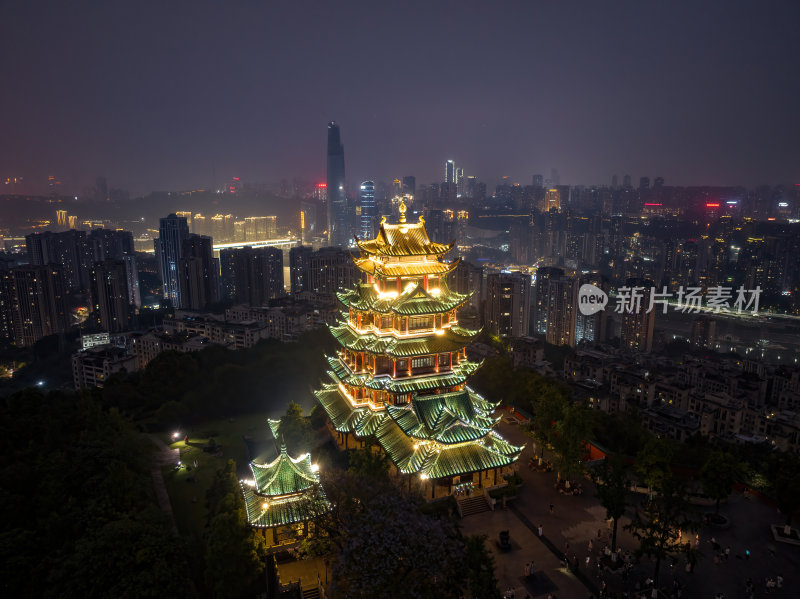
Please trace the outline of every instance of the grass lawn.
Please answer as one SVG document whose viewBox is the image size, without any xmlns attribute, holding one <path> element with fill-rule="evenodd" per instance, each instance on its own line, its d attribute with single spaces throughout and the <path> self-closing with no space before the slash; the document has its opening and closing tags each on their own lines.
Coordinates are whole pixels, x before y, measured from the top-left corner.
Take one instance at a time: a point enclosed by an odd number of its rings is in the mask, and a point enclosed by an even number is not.
<svg viewBox="0 0 800 599">
<path fill-rule="evenodd" d="M 202 535 L 206 522 L 205 496 L 217 470 L 223 467 L 229 459 L 235 460 L 240 475 L 246 471 L 249 458 L 244 436 L 260 442 L 271 438 L 264 413 L 260 413 L 241 417 L 209 421 L 195 427 L 190 431 L 188 444 L 183 441 L 187 431 L 180 431 L 180 440 L 173 442 L 172 431 L 165 431 L 158 436 L 173 449 L 179 449 L 184 467 L 178 470 L 169 467 L 164 469 L 164 478 L 179 531 L 190 539 L 199 539 Z M 222 450 L 220 457 L 204 452 L 203 447 L 212 437 Z"/>
</svg>

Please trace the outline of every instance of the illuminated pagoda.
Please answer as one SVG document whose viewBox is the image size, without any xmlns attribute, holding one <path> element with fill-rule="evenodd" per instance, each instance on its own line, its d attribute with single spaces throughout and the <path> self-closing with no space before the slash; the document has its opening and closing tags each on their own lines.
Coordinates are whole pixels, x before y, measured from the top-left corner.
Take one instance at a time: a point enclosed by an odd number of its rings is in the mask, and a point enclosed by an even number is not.
<svg viewBox="0 0 800 599">
<path fill-rule="evenodd" d="M 250 463 L 253 479 L 241 481 L 248 522 L 252 527 L 272 531 L 271 546 L 291 543 L 308 535 L 308 522 L 319 509 L 327 510 L 329 505 L 320 485 L 317 465 L 311 463 L 311 457 L 308 452 L 294 459 L 287 452 L 285 445 L 281 444 L 279 455 L 271 462 L 262 464 L 254 461 Z M 278 422 L 269 420 L 270 427 L 276 436 Z"/>
<path fill-rule="evenodd" d="M 340 346 L 335 356 L 328 356 L 330 381 L 315 393 L 345 448 L 351 435 L 358 441 L 375 438 L 399 472 L 430 481 L 431 496 L 447 494 L 460 486 L 481 487 L 501 483 L 500 474 L 517 460 L 522 448 L 510 444 L 493 430 L 500 418 L 492 416 L 497 406 L 468 388 L 467 381 L 480 365 L 466 359 L 466 347 L 480 331 L 459 327 L 456 311 L 470 299 L 471 294 L 460 294 L 449 288 L 445 278 L 458 266 L 458 260 L 448 264 L 441 259 L 455 245 L 435 243 L 429 239 L 422 216 L 416 224 L 406 222 L 406 206 L 401 202 L 399 223 L 390 225 L 383 218 L 376 239 L 356 241 L 361 255 L 353 259 L 368 281 L 337 295 L 346 309 L 346 321 L 329 328 Z"/>
</svg>

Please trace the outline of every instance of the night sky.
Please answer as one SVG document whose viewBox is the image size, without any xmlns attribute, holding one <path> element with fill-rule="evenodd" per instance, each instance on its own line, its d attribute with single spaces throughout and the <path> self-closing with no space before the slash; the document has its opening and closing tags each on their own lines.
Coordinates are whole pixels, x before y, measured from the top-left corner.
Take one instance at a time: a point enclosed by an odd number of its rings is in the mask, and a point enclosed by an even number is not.
<svg viewBox="0 0 800 599">
<path fill-rule="evenodd" d="M 562 183 L 610 183 L 611 175 L 664 176 L 668 184 L 723 184 L 796 183 L 800 179 L 800 1 L 536 1 L 512 3 L 468 2 L 274 2 L 262 0 L 53 2 L 1 0 L 0 15 L 0 176 L 41 180 L 51 173 L 65 180 L 64 190 L 79 192 L 104 174 L 111 185 L 139 194 L 155 189 L 188 189 L 220 184 L 233 175 L 257 183 L 294 177 L 325 178 L 326 122 L 334 119 L 341 125 L 349 183 L 414 174 L 420 182 L 442 181 L 444 160 L 452 158 L 470 174 L 492 183 L 504 175 L 528 185 L 532 174 L 559 168 Z"/>
</svg>

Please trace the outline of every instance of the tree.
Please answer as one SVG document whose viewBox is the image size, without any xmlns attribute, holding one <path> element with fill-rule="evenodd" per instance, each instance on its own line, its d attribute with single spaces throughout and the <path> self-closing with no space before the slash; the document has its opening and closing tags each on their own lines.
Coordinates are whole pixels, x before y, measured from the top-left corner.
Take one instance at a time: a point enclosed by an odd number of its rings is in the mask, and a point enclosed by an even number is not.
<svg viewBox="0 0 800 599">
<path fill-rule="evenodd" d="M 605 458 L 599 471 L 592 472 L 592 478 L 595 484 L 597 498 L 600 500 L 602 506 L 606 509 L 607 517 L 613 520 L 613 528 L 611 544 L 612 551 L 616 551 L 618 520 L 624 515 L 627 505 L 627 494 L 629 485 L 627 468 L 623 458 L 619 454 L 614 454 Z"/>
<path fill-rule="evenodd" d="M 695 530 L 698 526 L 689 516 L 686 492 L 683 486 L 672 477 L 662 479 L 658 492 L 645 502 L 642 510 L 637 510 L 630 524 L 625 527 L 641 542 L 636 554 L 656 558 L 653 578 L 657 586 L 661 561 L 670 554 L 682 551 L 681 531 Z"/>
<path fill-rule="evenodd" d="M 465 554 L 465 569 L 467 573 L 469 596 L 482 599 L 501 599 L 502 596 L 498 588 L 498 581 L 495 575 L 495 560 L 492 554 L 486 547 L 487 535 L 471 535 L 464 538 Z"/>
<path fill-rule="evenodd" d="M 343 524 L 341 550 L 334 559 L 332 567 L 332 581 L 337 596 L 370 599 L 374 597 L 398 598 L 413 597 L 432 597 L 455 598 L 461 595 L 460 588 L 464 574 L 464 550 L 447 521 L 423 515 L 412 498 L 394 493 L 380 495 L 344 520 Z"/>
<path fill-rule="evenodd" d="M 778 504 L 779 509 L 785 514 L 787 527 L 791 524 L 793 514 L 800 506 L 800 458 L 789 454 L 781 453 L 773 455 L 770 461 L 768 473 L 771 492 Z"/>
<path fill-rule="evenodd" d="M 533 419 L 534 431 L 534 437 L 541 445 L 543 454 L 544 447 L 552 445 L 555 440 L 556 433 L 555 424 L 562 418 L 564 410 L 565 402 L 562 397 L 551 389 L 541 394 L 534 402 L 534 415 Z"/>
<path fill-rule="evenodd" d="M 355 449 L 347 451 L 349 460 L 348 471 L 354 475 L 369 480 L 372 484 L 376 481 L 387 481 L 390 465 L 390 463 L 385 453 L 381 451 L 375 452 L 369 445 L 362 449 Z"/>
<path fill-rule="evenodd" d="M 298 454 L 307 452 L 312 448 L 314 436 L 313 430 L 308 418 L 304 417 L 302 407 L 291 400 L 285 414 L 281 417 L 278 429 L 278 436 L 286 446 L 289 452 L 293 454 Z"/>
<path fill-rule="evenodd" d="M 562 406 L 562 416 L 555 424 L 551 442 L 558 453 L 556 461 L 559 475 L 568 479 L 582 474 L 584 470 L 583 461 L 585 453 L 585 443 L 591 431 L 589 416 L 587 409 L 581 404 L 570 402 Z"/>
<path fill-rule="evenodd" d="M 733 455 L 727 452 L 714 451 L 709 456 L 701 470 L 701 478 L 705 495 L 717 501 L 715 511 L 718 515 L 721 500 L 729 496 L 732 486 L 741 475 L 742 469 L 739 463 Z"/>
<path fill-rule="evenodd" d="M 205 548 L 206 583 L 214 597 L 239 597 L 254 593 L 259 575 L 262 569 L 262 546 L 258 537 L 254 535 L 247 521 L 243 497 L 236 476 L 236 466 L 234 460 L 229 460 L 224 468 L 218 470 L 207 493 L 208 521 L 204 537 Z"/>
<path fill-rule="evenodd" d="M 651 495 L 654 489 L 660 489 L 672 476 L 670 465 L 673 453 L 673 446 L 669 441 L 663 438 L 651 437 L 641 451 L 635 456 L 635 470 L 641 477 L 642 481 L 646 484 Z"/>
</svg>

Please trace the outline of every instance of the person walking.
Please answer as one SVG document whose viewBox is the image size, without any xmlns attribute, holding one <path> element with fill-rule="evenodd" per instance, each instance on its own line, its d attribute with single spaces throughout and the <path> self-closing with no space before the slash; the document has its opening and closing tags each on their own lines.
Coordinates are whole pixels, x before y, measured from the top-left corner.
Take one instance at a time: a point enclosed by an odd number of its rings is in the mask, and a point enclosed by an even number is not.
<svg viewBox="0 0 800 599">
<path fill-rule="evenodd" d="M 549 506 L 549 510 L 551 514 L 554 513 L 554 504 L 550 503 Z"/>
<path fill-rule="evenodd" d="M 543 536 L 543 526 L 541 523 L 538 527 L 538 536 L 541 537 Z"/>
</svg>

